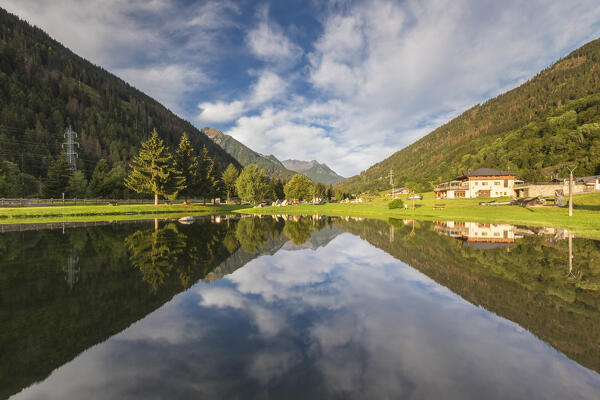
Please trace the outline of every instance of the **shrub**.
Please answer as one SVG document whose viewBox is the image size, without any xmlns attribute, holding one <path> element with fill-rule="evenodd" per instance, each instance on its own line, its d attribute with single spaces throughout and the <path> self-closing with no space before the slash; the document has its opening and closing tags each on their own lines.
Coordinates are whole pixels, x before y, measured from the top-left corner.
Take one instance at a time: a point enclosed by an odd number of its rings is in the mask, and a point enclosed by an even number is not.
<svg viewBox="0 0 600 400">
<path fill-rule="evenodd" d="M 401 199 L 395 199 L 388 203 L 388 208 L 390 209 L 401 208 L 403 207 L 403 203 Z"/>
</svg>

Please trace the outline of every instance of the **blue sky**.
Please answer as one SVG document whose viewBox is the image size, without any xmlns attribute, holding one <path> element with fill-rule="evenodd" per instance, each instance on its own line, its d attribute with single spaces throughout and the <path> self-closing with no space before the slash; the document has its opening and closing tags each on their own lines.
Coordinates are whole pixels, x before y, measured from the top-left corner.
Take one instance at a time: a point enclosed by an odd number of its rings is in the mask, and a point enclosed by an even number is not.
<svg viewBox="0 0 600 400">
<path fill-rule="evenodd" d="M 280 158 L 315 159 L 326 163 L 346 177 L 355 174 L 413 142 L 466 109 L 522 83 L 559 58 L 588 41 L 600 37 L 600 3 L 596 0 L 565 1 L 537 0 L 522 1 L 468 0 L 344 1 L 219 1 L 115 0 L 93 1 L 69 0 L 0 0 L 1 6 L 41 28 L 80 55 L 125 79 L 199 127 L 215 126 L 257 151 Z"/>
</svg>

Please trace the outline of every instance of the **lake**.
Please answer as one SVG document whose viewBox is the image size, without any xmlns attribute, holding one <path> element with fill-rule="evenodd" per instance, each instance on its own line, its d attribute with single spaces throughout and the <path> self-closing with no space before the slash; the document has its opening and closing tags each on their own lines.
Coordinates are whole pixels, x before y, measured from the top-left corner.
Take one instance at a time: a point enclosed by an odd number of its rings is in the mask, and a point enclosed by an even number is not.
<svg viewBox="0 0 600 400">
<path fill-rule="evenodd" d="M 186 225 L 171 219 L 113 223 L 0 226 L 0 398 L 29 399 L 243 399 L 398 399 L 599 399 L 600 391 L 600 242 L 572 236 L 565 230 L 504 225 L 440 221 L 370 220 L 360 218 L 211 216 Z"/>
</svg>

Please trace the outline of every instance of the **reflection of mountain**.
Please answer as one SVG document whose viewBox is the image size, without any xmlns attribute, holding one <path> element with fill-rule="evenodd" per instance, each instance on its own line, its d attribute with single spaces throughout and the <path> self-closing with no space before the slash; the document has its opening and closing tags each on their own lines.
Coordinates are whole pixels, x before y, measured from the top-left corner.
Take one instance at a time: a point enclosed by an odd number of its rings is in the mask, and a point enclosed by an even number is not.
<svg viewBox="0 0 600 400">
<path fill-rule="evenodd" d="M 275 254 L 290 238 L 283 233 L 286 220 L 274 218 L 227 218 L 211 223 L 210 218 L 200 218 L 193 224 L 155 223 L 121 224 L 70 229 L 50 230 L 3 233 L 0 237 L 0 318 L 2 325 L 0 332 L 0 398 L 4 398 L 46 377 L 51 371 L 69 361 L 86 349 L 121 331 L 160 307 L 175 295 L 201 279 L 212 282 L 234 271 L 260 255 Z M 322 235 L 318 230 L 328 226 L 326 222 L 302 218 L 298 222 L 317 235 L 310 245 L 317 247 L 330 241 L 340 231 L 327 229 Z"/>
<path fill-rule="evenodd" d="M 360 222 L 338 220 L 337 224 L 343 229 L 357 235 L 423 273 L 473 304 L 483 307 L 522 326 L 572 359 L 585 366 L 600 372 L 600 241 L 577 239 L 573 241 L 574 254 L 573 265 L 574 277 L 567 277 L 568 267 L 568 244 L 566 240 L 557 240 L 553 237 L 529 236 L 522 238 L 510 248 L 503 247 L 486 250 L 462 246 L 460 241 L 438 234 L 431 223 L 416 222 L 413 230 L 412 224 L 405 225 L 400 221 L 390 221 L 392 227 L 382 221 L 369 220 Z"/>
<path fill-rule="evenodd" d="M 293 250 L 308 249 L 315 250 L 320 247 L 324 247 L 328 245 L 333 239 L 343 232 L 342 230 L 335 226 L 327 226 L 319 230 L 312 232 L 311 238 L 302 244 L 296 245 L 291 241 L 286 242 L 282 248 L 289 251 Z"/>
<path fill-rule="evenodd" d="M 210 283 L 214 282 L 235 271 L 254 259 L 264 255 L 273 255 L 281 249 L 290 251 L 292 250 L 307 249 L 316 250 L 317 248 L 325 246 L 338 235 L 343 232 L 339 228 L 317 223 L 309 218 L 301 218 L 298 222 L 303 223 L 307 226 L 311 233 L 310 238 L 305 242 L 299 245 L 295 245 L 289 237 L 284 234 L 285 230 L 273 231 L 267 235 L 266 240 L 258 252 L 249 252 L 241 246 L 228 258 L 211 272 L 207 274 L 203 280 Z M 295 221 L 290 220 L 285 222 L 276 218 L 267 218 L 266 220 L 276 224 L 282 228 L 289 225 Z"/>
</svg>

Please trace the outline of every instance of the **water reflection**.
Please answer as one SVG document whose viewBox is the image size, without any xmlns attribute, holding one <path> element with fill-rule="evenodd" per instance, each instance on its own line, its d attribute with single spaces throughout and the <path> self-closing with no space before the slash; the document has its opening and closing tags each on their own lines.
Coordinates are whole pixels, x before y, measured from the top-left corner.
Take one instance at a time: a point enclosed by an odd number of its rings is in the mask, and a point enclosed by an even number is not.
<svg viewBox="0 0 600 400">
<path fill-rule="evenodd" d="M 5 322 L 0 340 L 0 398 L 26 389 L 15 398 L 264 398 L 597 398 L 600 386 L 600 342 L 600 244 L 596 241 L 527 228 L 506 226 L 465 226 L 414 221 L 376 221 L 353 218 L 281 217 L 272 218 L 226 217 L 200 219 L 190 226 L 171 221 L 151 221 L 142 224 L 66 229 L 64 236 L 56 231 L 17 232 L 0 235 L 0 311 Z M 497 239 L 513 240 L 510 247 L 464 245 L 468 243 L 493 243 Z M 64 268 L 70 260 L 78 278 L 70 285 Z M 568 259 L 572 277 L 565 280 Z"/>
</svg>

